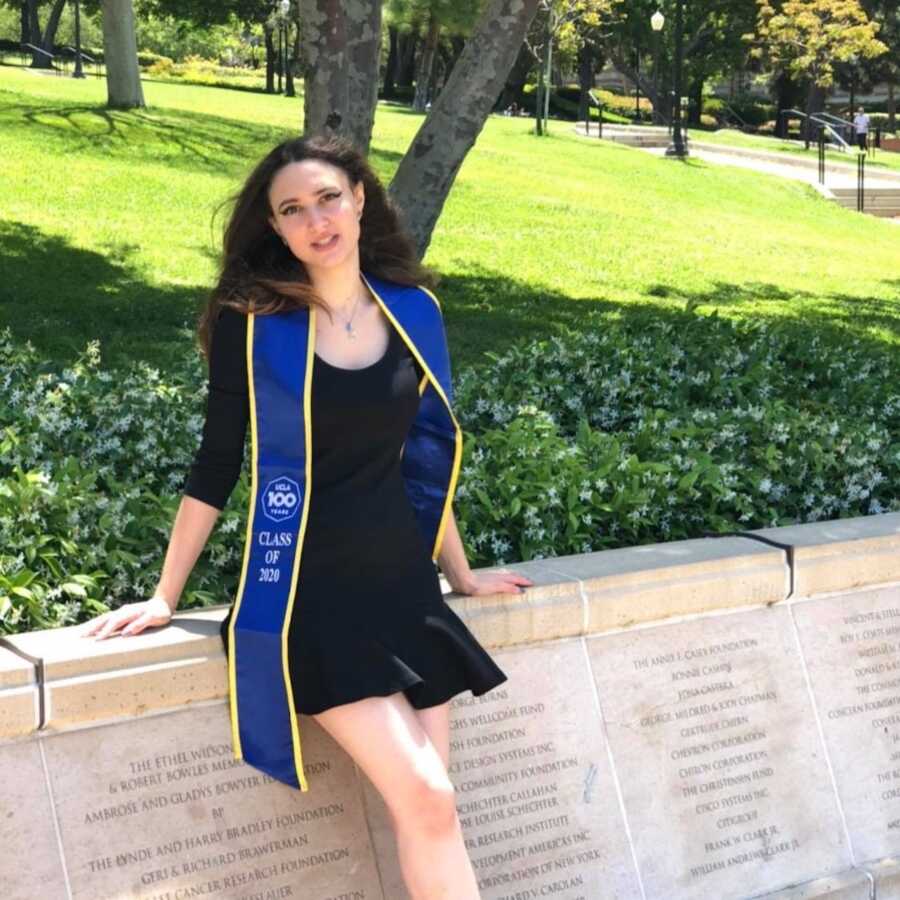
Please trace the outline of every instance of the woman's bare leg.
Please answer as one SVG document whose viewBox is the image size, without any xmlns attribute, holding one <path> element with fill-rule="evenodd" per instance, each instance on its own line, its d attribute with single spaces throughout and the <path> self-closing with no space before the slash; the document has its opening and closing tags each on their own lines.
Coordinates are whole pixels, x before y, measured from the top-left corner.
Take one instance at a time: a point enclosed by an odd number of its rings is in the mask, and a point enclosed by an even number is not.
<svg viewBox="0 0 900 900">
<path fill-rule="evenodd" d="M 404 880 L 413 900 L 480 900 L 476 878 L 464 844 L 455 803 L 455 793 L 443 760 L 417 717 L 416 712 L 402 691 L 383 697 L 371 697 L 330 708 L 313 716 L 358 765 L 381 795 L 391 814 L 397 839 L 399 861 Z"/>
<path fill-rule="evenodd" d="M 449 765 L 449 747 L 450 701 L 438 705 L 421 709 L 414 709 L 415 714 L 424 730 L 437 750 L 446 770 Z"/>
</svg>

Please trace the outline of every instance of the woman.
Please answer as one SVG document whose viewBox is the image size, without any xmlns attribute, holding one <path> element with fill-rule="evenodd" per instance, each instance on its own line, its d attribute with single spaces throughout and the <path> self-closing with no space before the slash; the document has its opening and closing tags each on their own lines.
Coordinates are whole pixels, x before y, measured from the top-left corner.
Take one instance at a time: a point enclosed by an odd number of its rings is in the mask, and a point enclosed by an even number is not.
<svg viewBox="0 0 900 900">
<path fill-rule="evenodd" d="M 100 639 L 169 623 L 185 583 L 238 477 L 248 420 L 253 441 L 254 478 L 241 588 L 221 630 L 229 660 L 233 734 L 237 752 L 251 728 L 254 748 L 274 717 L 255 708 L 270 701 L 291 712 L 291 732 L 270 742 L 294 748 L 301 788 L 305 791 L 295 713 L 309 714 L 346 750 L 380 792 L 391 815 L 404 879 L 413 898 L 477 898 L 477 882 L 465 849 L 449 774 L 449 699 L 467 689 L 480 696 L 507 678 L 441 596 L 435 559 L 454 591 L 469 595 L 519 592 L 532 581 L 512 572 L 472 573 L 451 511 L 462 435 L 450 411 L 449 360 L 431 273 L 421 266 L 386 192 L 364 158 L 344 139 L 309 136 L 279 144 L 258 164 L 237 196 L 225 234 L 222 272 L 200 323 L 200 339 L 210 367 L 207 417 L 202 440 L 176 517 L 159 584 L 151 599 L 118 608 L 94 619 L 85 632 Z M 277 656 L 279 638 L 285 651 L 284 704 L 278 704 L 282 678 L 266 667 Z M 294 784 L 292 770 L 275 776 Z"/>
</svg>

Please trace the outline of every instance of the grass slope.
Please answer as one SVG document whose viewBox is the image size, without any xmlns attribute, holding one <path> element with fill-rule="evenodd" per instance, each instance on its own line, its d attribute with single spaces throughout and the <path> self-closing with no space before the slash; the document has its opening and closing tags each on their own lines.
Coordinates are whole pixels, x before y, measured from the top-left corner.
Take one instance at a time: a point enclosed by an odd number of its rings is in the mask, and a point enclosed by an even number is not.
<svg viewBox="0 0 900 900">
<path fill-rule="evenodd" d="M 567 326 L 577 328 L 585 309 L 599 307 L 617 317 L 664 311 L 691 301 L 720 308 L 722 315 L 785 318 L 839 343 L 855 336 L 881 345 L 900 342 L 900 277 L 895 269 L 900 232 L 895 225 L 828 205 L 805 185 L 695 160 L 679 163 L 620 146 L 579 140 L 564 123 L 553 123 L 549 139 L 532 137 L 530 120 L 494 116 L 461 168 L 425 258 L 444 275 L 440 288 L 455 366 L 477 362 L 484 350 L 501 349 L 511 340 Z M 214 274 L 217 243 L 224 217 L 211 224 L 213 211 L 271 145 L 300 130 L 300 100 L 221 89 L 146 82 L 147 110 L 106 111 L 104 81 L 66 79 L 0 66 L 0 146 L 6 163 L 0 174 L 0 321 L 56 361 L 69 361 L 90 339 L 100 337 L 105 362 L 118 365 L 138 356 L 163 366 L 172 355 L 190 351 L 192 321 Z M 388 182 L 422 119 L 404 108 L 382 104 L 378 108 L 371 160 Z"/>
</svg>

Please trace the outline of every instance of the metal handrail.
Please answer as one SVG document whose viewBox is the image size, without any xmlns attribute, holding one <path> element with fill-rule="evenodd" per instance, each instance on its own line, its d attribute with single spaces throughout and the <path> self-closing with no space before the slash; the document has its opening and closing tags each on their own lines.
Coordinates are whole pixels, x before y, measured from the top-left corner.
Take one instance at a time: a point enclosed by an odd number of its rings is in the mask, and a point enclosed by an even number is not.
<svg viewBox="0 0 900 900">
<path fill-rule="evenodd" d="M 57 58 L 55 55 L 44 49 L 28 42 L 23 42 L 19 45 L 23 48 L 27 48 L 33 52 L 42 54 L 48 58 L 50 62 L 50 67 L 57 76 L 62 74 L 59 68 L 53 65 L 53 63 Z"/>
<path fill-rule="evenodd" d="M 737 120 L 742 130 L 750 128 L 747 122 L 728 104 L 723 101 L 723 109 L 728 112 L 731 116 Z"/>
<path fill-rule="evenodd" d="M 837 128 L 841 129 L 850 136 L 854 130 L 855 132 L 855 127 L 852 122 L 845 119 L 839 116 L 824 111 L 815 114 L 815 118 L 824 120 L 829 122 Z"/>
<path fill-rule="evenodd" d="M 824 111 L 813 114 L 816 116 L 823 119 L 829 120 L 834 124 L 846 127 L 852 127 L 852 123 L 849 121 L 839 116 Z"/>
<path fill-rule="evenodd" d="M 82 59 L 87 61 L 91 63 L 95 63 L 96 61 L 93 57 L 83 51 L 84 50 L 79 51 L 75 48 L 65 44 L 65 49 L 70 51 L 74 54 L 80 53 Z"/>
<path fill-rule="evenodd" d="M 790 115 L 802 119 L 806 119 L 810 122 L 820 126 L 823 131 L 828 134 L 839 147 L 842 152 L 849 149 L 849 144 L 835 129 L 831 124 L 816 114 L 812 115 L 808 115 L 804 112 L 794 109 L 781 110 L 781 116 Z"/>
</svg>

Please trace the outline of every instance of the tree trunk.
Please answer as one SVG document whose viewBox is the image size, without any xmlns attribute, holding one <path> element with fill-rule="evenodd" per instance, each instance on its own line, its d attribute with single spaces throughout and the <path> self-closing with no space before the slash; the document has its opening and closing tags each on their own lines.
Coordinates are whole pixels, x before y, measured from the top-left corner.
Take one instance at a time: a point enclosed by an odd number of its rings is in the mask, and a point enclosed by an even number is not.
<svg viewBox="0 0 900 900">
<path fill-rule="evenodd" d="M 549 102 L 553 85 L 552 80 L 553 40 L 553 32 L 548 26 L 547 43 L 547 68 L 545 74 L 545 78 L 543 102 L 543 134 L 549 134 Z"/>
<path fill-rule="evenodd" d="M 125 108 L 142 107 L 146 105 L 143 96 L 138 63 L 133 9 L 131 0 L 101 0 L 103 40 L 108 97 L 107 106 L 111 108 Z"/>
<path fill-rule="evenodd" d="M 701 122 L 703 95 L 704 79 L 698 78 L 693 82 L 692 89 L 692 101 L 689 105 L 689 124 L 693 126 L 700 126 Z"/>
<path fill-rule="evenodd" d="M 43 36 L 41 40 L 40 45 L 46 50 L 52 53 L 53 51 L 60 19 L 67 0 L 55 0 L 46 24 Z"/>
<path fill-rule="evenodd" d="M 506 80 L 499 103 L 500 109 L 507 109 L 513 102 L 519 107 L 523 105 L 524 87 L 535 62 L 535 56 L 526 43 L 523 41 L 511 70 Z"/>
<path fill-rule="evenodd" d="M 287 34 L 291 35 L 291 27 L 293 27 L 293 41 L 285 47 L 286 63 L 286 69 L 284 74 L 285 80 L 285 96 L 290 97 L 296 97 L 296 92 L 294 80 L 294 75 L 300 56 L 300 24 L 298 20 L 289 20 L 287 26 Z"/>
<path fill-rule="evenodd" d="M 399 52 L 398 45 L 398 28 L 392 25 L 388 27 L 389 45 L 388 55 L 385 68 L 385 72 L 383 86 L 383 98 L 387 100 L 395 98 L 395 91 L 396 71 L 398 63 Z"/>
<path fill-rule="evenodd" d="M 434 101 L 442 88 L 445 81 L 447 72 L 445 66 L 446 53 L 440 53 L 440 42 L 433 56 L 432 66 L 429 87 L 426 103 Z"/>
<path fill-rule="evenodd" d="M 29 37 L 28 42 L 37 45 L 40 43 L 40 30 L 37 6 L 38 0 L 27 0 L 27 12 Z"/>
<path fill-rule="evenodd" d="M 461 164 L 476 140 L 496 102 L 528 27 L 536 12 L 539 0 L 487 0 L 477 24 L 441 95 L 434 103 L 398 168 L 389 189 L 390 196 L 405 214 L 405 222 L 416 244 L 419 258 L 424 258 L 434 228 Z"/>
<path fill-rule="evenodd" d="M 413 30 L 405 33 L 401 33 L 399 37 L 398 67 L 395 80 L 398 86 L 411 87 L 415 77 L 415 62 L 416 50 L 419 38 L 417 31 Z"/>
<path fill-rule="evenodd" d="M 417 69 L 413 109 L 418 112 L 424 112 L 430 91 L 434 60 L 440 29 L 440 25 L 436 17 L 432 15 L 429 20 L 429 24 Z"/>
<path fill-rule="evenodd" d="M 31 68 L 50 69 L 54 67 L 49 54 L 53 54 L 53 47 L 61 15 L 65 4 L 65 0 L 54 0 L 43 34 L 40 28 L 37 4 L 37 0 L 31 0 L 27 4 L 27 9 L 22 10 L 27 24 L 29 35 L 27 42 L 43 49 L 46 53 L 32 51 Z"/>
<path fill-rule="evenodd" d="M 24 0 L 20 5 L 20 44 L 32 43 L 31 33 L 30 10 L 34 3 L 34 0 Z"/>
<path fill-rule="evenodd" d="M 339 3 L 335 0 L 300 0 L 303 51 L 302 56 L 305 90 L 303 133 L 342 134 L 351 140 L 361 152 L 368 153 L 377 99 L 382 4 L 381 0 L 372 0 L 366 3 Z"/>
<path fill-rule="evenodd" d="M 809 118 L 812 115 L 823 110 L 825 103 L 825 90 L 817 85 L 813 79 L 809 86 L 807 95 L 806 112 L 807 117 L 804 122 L 804 136 L 806 144 L 806 149 L 809 149 L 810 142 L 815 139 L 816 135 Z"/>
<path fill-rule="evenodd" d="M 459 35 L 455 35 L 450 38 L 452 50 L 446 62 L 444 76 L 445 83 L 459 59 L 465 47 L 466 39 Z"/>
<path fill-rule="evenodd" d="M 382 18 L 382 0 L 371 0 L 365 5 L 364 12 L 359 17 L 348 14 L 348 55 L 350 64 L 349 83 L 349 118 L 347 133 L 363 153 L 368 153 L 371 140 L 377 103 L 379 67 L 381 52 Z M 345 9 L 352 8 L 352 4 L 341 4 Z"/>
<path fill-rule="evenodd" d="M 660 118 L 667 120 L 671 118 L 672 112 L 669 108 L 671 104 L 667 99 L 665 89 L 660 85 L 655 85 L 652 78 L 647 78 L 645 72 L 638 72 L 618 49 L 611 49 L 609 55 L 616 69 L 633 84 L 637 84 L 642 95 L 650 100 L 654 110 L 658 110 Z"/>
<path fill-rule="evenodd" d="M 274 29 L 265 24 L 263 24 L 266 54 L 266 93 L 275 94 L 275 66 L 276 50 L 274 40 Z"/>
<path fill-rule="evenodd" d="M 784 112 L 792 107 L 792 94 L 790 81 L 785 71 L 777 74 L 774 80 L 774 86 L 776 106 L 776 117 L 775 136 L 784 139 L 789 136 L 789 127 Z"/>
<path fill-rule="evenodd" d="M 594 81 L 595 61 L 594 57 L 595 51 L 594 45 L 588 41 L 583 41 L 578 53 L 577 66 L 579 85 L 579 105 L 577 117 L 580 120 L 589 121 L 591 103 L 588 93 L 593 89 Z"/>
</svg>

